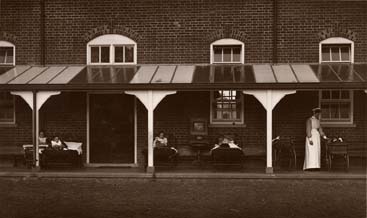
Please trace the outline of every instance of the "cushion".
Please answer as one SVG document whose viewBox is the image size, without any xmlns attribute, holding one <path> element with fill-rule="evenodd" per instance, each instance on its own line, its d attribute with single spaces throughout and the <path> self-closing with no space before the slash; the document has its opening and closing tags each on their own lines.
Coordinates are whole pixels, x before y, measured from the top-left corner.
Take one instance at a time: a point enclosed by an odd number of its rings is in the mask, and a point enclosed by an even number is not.
<svg viewBox="0 0 367 218">
<path fill-rule="evenodd" d="M 73 150 L 77 151 L 79 155 L 82 153 L 82 143 L 80 142 L 70 142 L 64 141 L 65 145 L 67 146 L 68 150 Z"/>
</svg>

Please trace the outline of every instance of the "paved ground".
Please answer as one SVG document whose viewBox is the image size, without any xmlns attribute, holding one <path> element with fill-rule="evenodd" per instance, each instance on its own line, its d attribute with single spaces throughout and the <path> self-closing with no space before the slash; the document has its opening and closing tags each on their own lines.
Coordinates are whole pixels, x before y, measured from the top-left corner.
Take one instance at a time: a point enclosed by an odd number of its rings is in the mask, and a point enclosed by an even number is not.
<svg viewBox="0 0 367 218">
<path fill-rule="evenodd" d="M 35 217 L 39 218 L 84 217 L 88 218 L 133 217 L 152 217 L 185 218 L 207 217 L 214 218 L 236 217 L 247 218 L 270 217 L 275 218 L 280 217 L 321 218 L 325 217 L 342 218 L 366 218 L 366 179 L 343 180 L 283 179 L 160 179 L 138 178 L 133 179 L 123 178 L 110 178 L 106 179 L 98 178 L 81 179 L 75 178 L 30 178 L 24 177 L 10 178 L 2 177 L 0 181 L 0 218 L 22 218 Z"/>
</svg>

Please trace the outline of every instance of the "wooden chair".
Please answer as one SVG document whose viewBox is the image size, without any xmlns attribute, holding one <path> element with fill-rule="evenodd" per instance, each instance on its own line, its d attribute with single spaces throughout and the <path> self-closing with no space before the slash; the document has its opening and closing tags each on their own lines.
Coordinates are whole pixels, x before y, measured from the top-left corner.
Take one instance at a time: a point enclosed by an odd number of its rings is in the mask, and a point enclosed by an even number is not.
<svg viewBox="0 0 367 218">
<path fill-rule="evenodd" d="M 288 168 L 292 168 L 292 164 L 295 169 L 297 165 L 297 157 L 296 153 L 295 148 L 294 138 L 289 136 L 280 136 L 280 138 L 279 139 L 274 141 L 273 143 L 274 157 L 274 165 L 276 166 L 280 166 L 280 162 L 281 160 L 282 154 L 288 154 L 289 156 L 289 164 Z"/>
</svg>

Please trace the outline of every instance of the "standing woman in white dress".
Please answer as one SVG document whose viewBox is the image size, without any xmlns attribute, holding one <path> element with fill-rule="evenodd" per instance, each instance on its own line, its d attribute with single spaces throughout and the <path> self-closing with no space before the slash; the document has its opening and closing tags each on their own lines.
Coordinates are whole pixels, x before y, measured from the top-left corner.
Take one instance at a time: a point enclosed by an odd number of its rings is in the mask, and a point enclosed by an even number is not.
<svg viewBox="0 0 367 218">
<path fill-rule="evenodd" d="M 321 142 L 320 137 L 321 135 L 324 139 L 328 139 L 327 138 L 323 131 L 321 126 L 320 125 L 320 121 L 321 109 L 319 108 L 315 108 L 311 111 L 313 111 L 313 116 L 308 119 L 307 118 L 306 127 L 306 134 L 307 134 L 305 146 L 305 156 L 303 170 L 312 169 L 319 169 L 321 164 L 320 165 L 321 159 Z"/>
</svg>

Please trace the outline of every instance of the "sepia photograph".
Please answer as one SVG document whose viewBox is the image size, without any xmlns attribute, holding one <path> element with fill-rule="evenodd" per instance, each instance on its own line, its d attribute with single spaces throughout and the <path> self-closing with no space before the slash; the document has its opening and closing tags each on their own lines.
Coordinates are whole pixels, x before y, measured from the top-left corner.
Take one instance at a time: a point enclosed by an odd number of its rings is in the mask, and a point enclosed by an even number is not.
<svg viewBox="0 0 367 218">
<path fill-rule="evenodd" d="M 0 0 L 0 218 L 304 218 L 367 218 L 367 0 Z"/>
</svg>

